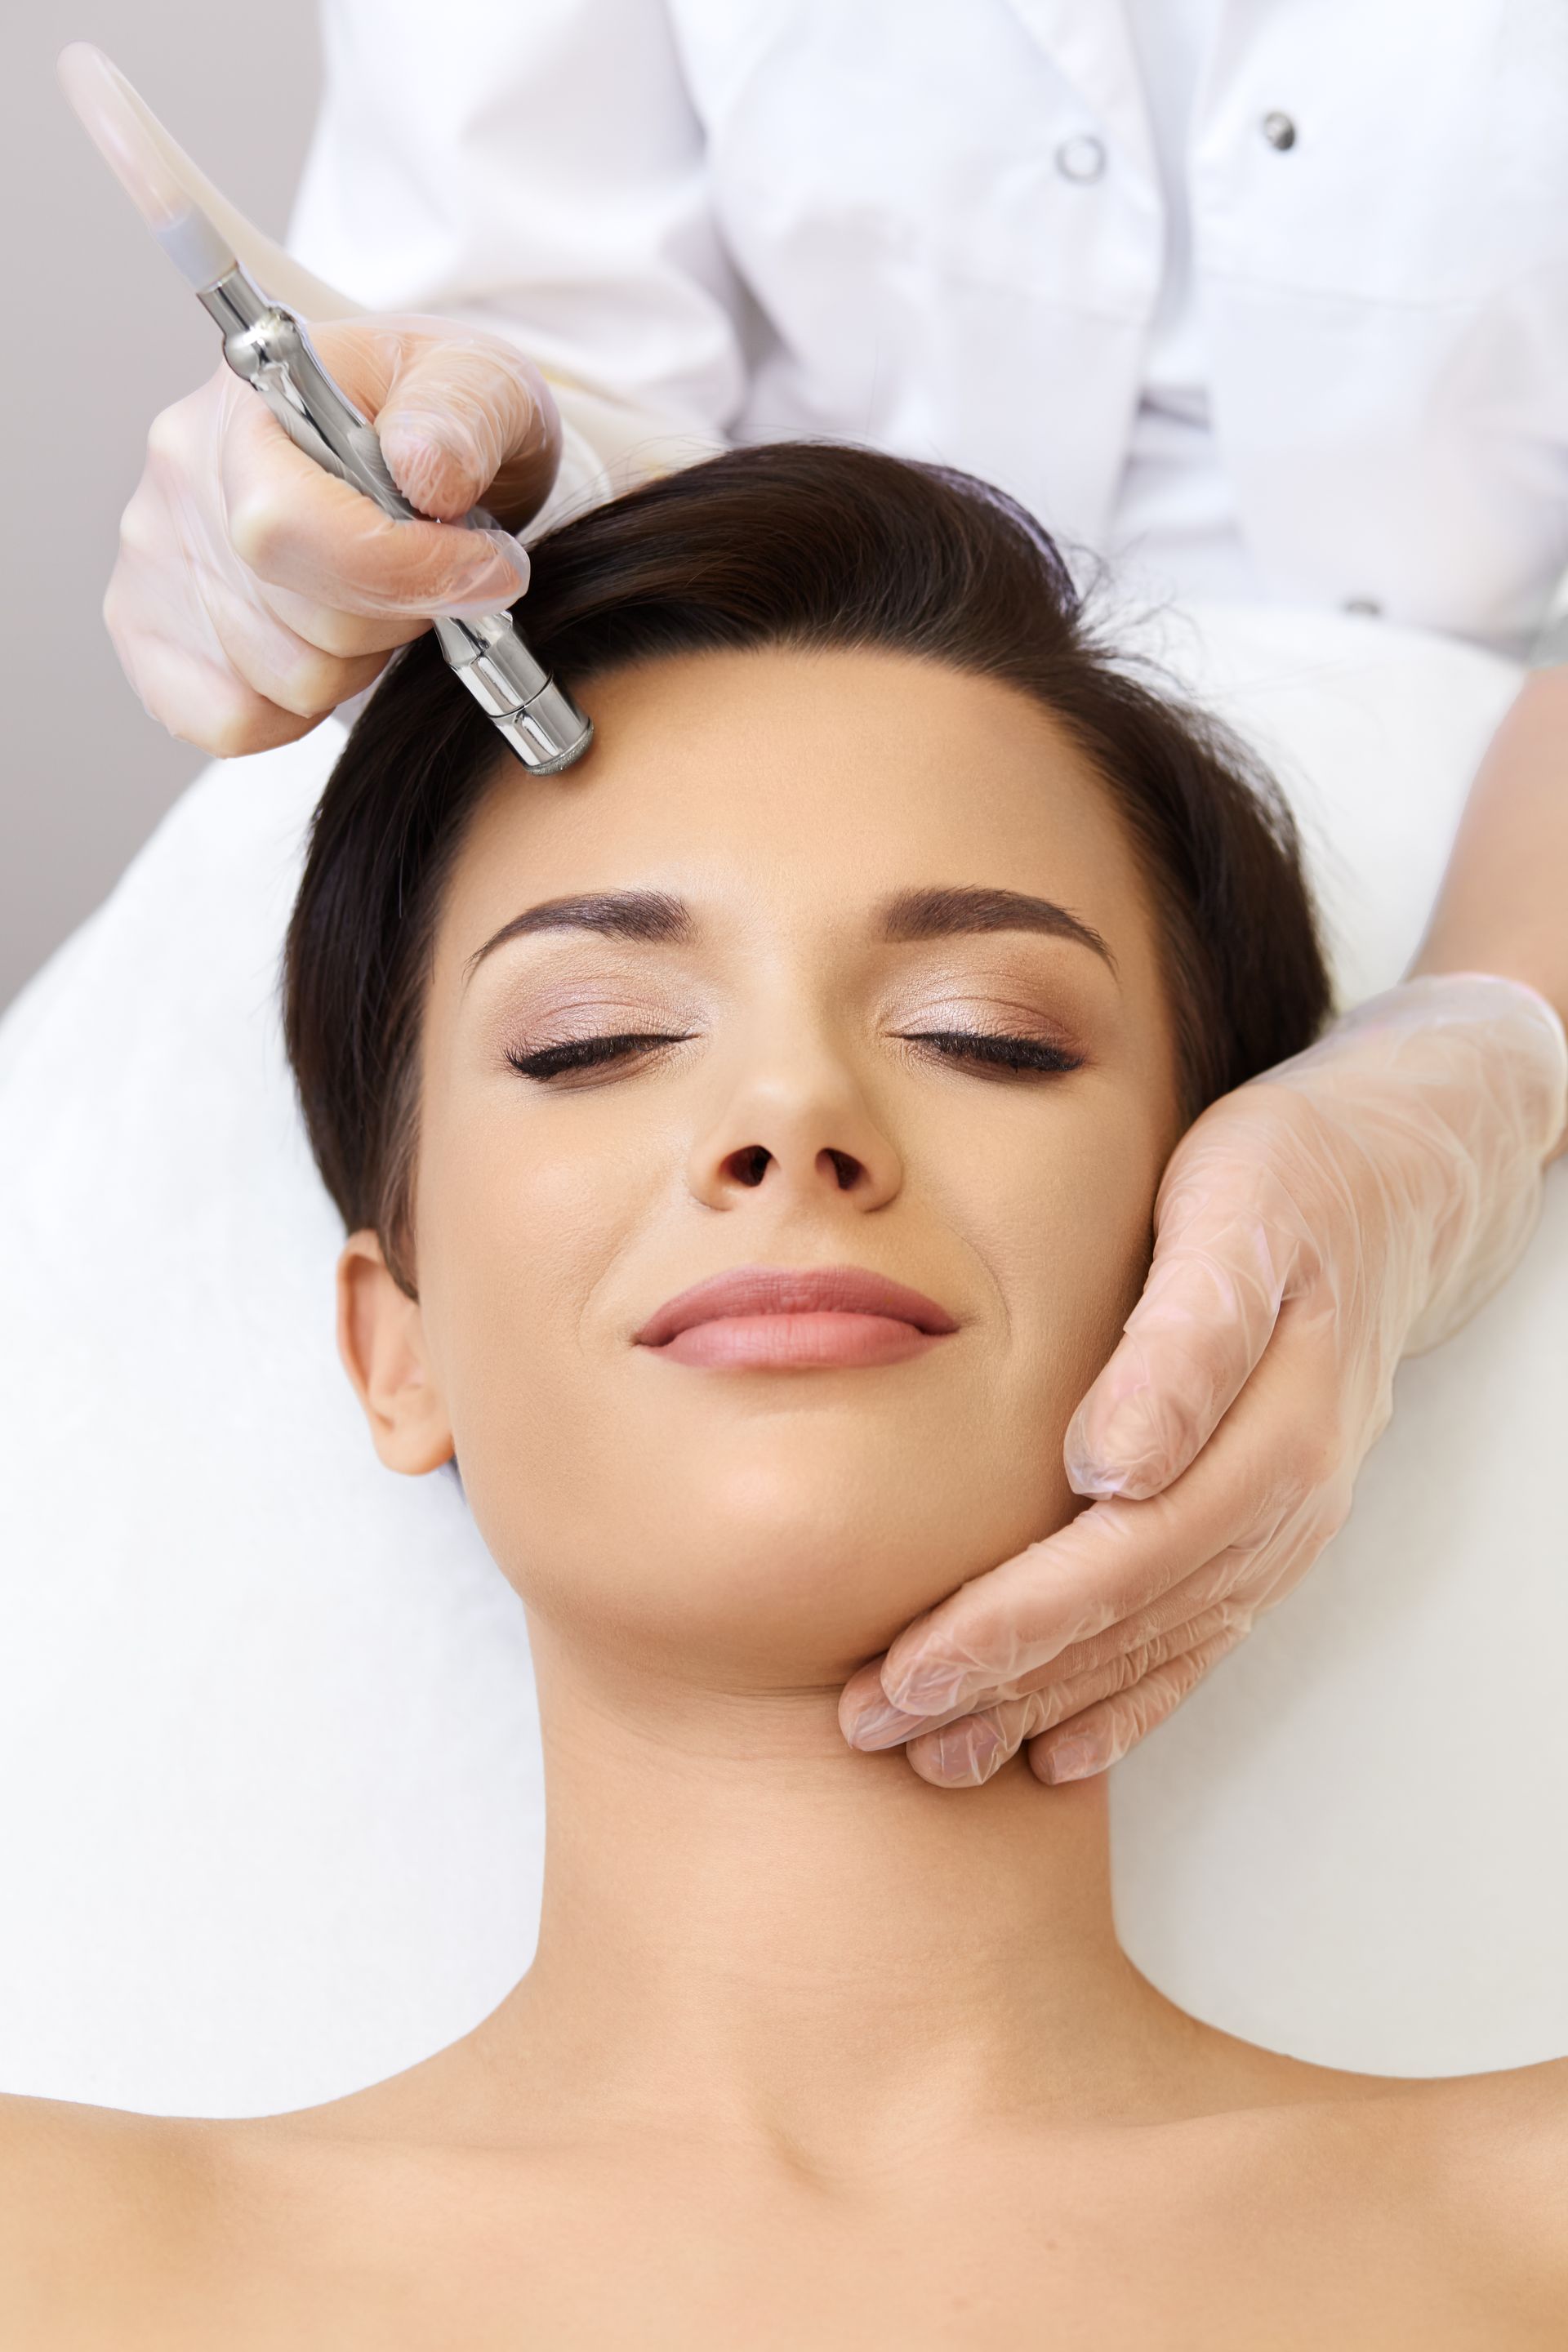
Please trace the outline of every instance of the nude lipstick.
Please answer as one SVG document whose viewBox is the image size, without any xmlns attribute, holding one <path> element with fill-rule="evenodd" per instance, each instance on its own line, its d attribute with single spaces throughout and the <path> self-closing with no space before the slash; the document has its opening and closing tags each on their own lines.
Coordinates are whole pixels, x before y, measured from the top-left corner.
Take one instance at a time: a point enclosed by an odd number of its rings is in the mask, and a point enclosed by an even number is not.
<svg viewBox="0 0 1568 2352">
<path fill-rule="evenodd" d="M 683 1364 L 721 1369 L 797 1370 L 878 1366 L 896 1363 L 919 1355 L 958 1328 L 956 1319 L 929 1297 L 868 1270 L 850 1266 L 783 1267 L 744 1266 L 708 1278 L 668 1300 L 634 1336 L 636 1342 Z"/>
</svg>

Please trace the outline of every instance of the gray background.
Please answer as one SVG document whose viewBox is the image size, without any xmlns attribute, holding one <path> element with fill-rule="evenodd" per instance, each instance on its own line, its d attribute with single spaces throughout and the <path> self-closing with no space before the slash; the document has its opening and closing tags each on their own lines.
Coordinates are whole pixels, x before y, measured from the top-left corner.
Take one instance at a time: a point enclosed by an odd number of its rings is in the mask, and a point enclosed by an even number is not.
<svg viewBox="0 0 1568 2352">
<path fill-rule="evenodd" d="M 5 520 L 0 670 L 0 1007 L 94 906 L 204 760 L 149 719 L 123 679 L 100 616 L 121 514 L 140 474 L 145 430 L 156 411 L 196 386 L 217 362 L 215 331 L 157 249 L 76 122 L 54 82 L 54 57 L 72 38 L 96 41 L 127 74 L 195 159 L 258 224 L 281 236 L 310 131 L 320 77 L 314 0 L 270 0 L 267 9 L 180 0 L 36 0 L 8 16 L 6 72 L 0 79 L 0 231 L 6 318 L 0 389 L 0 467 Z"/>
</svg>

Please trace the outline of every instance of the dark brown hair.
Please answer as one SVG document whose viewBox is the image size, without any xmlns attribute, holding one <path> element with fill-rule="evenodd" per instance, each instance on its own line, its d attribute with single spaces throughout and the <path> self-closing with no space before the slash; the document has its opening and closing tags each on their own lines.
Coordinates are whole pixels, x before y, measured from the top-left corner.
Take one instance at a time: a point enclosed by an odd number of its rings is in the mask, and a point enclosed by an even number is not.
<svg viewBox="0 0 1568 2352">
<path fill-rule="evenodd" d="M 1186 1115 L 1311 1041 L 1329 1010 L 1330 989 L 1290 815 L 1274 782 L 1225 730 L 1148 682 L 1096 637 L 1063 557 L 1044 529 L 1005 495 L 958 472 L 845 445 L 791 442 L 742 448 L 663 478 L 565 522 L 538 541 L 521 616 L 539 656 L 573 689 L 614 667 L 709 648 L 878 647 L 1006 682 L 1047 708 L 1101 778 L 1130 836 L 1157 910 Z M 413 1291 L 411 1237 L 421 1026 L 443 888 L 479 799 L 512 757 L 425 636 L 395 658 L 353 729 L 316 810 L 283 959 L 284 1033 L 320 1172 L 350 1229 L 374 1226 L 397 1278 Z"/>
</svg>

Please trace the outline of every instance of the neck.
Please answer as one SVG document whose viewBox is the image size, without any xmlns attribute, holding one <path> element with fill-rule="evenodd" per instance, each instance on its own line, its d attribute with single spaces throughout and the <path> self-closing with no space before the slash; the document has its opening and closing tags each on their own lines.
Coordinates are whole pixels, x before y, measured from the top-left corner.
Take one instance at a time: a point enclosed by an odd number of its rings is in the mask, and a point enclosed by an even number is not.
<svg viewBox="0 0 1568 2352">
<path fill-rule="evenodd" d="M 1198 2029 L 1156 1994 L 1120 1952 L 1111 1916 L 1104 1783 L 1042 1787 L 1018 1759 L 977 1791 L 941 1791 L 918 1780 L 900 1752 L 854 1754 L 837 1727 L 837 1685 L 742 1696 L 675 1686 L 583 1657 L 539 1622 L 531 1627 L 545 1749 L 549 1828 L 540 1947 L 531 1973 L 472 2039 L 488 2086 L 539 2121 L 596 2110 L 622 2131 L 641 2119 L 765 2147 L 809 2167 L 857 2166 L 1012 2119 L 1139 2114 L 1166 2103 Z"/>
</svg>

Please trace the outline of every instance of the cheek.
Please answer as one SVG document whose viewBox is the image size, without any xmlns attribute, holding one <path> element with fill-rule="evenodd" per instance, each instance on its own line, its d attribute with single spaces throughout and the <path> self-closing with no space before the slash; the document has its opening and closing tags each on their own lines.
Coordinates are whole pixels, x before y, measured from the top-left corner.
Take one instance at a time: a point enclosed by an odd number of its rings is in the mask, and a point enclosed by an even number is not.
<svg viewBox="0 0 1568 2352">
<path fill-rule="evenodd" d="M 1100 1132 L 1081 1152 L 1068 1151 L 1041 1172 L 1025 1216 L 1008 1224 L 998 1250 L 998 1264 L 1006 1263 L 1023 1352 L 1038 1369 L 1041 1379 L 1078 1398 L 1107 1360 L 1146 1276 L 1151 1250 L 1152 1204 L 1162 1168 L 1162 1155 L 1136 1116 L 1110 1136 Z"/>
<path fill-rule="evenodd" d="M 966 1147 L 949 1138 L 942 1174 L 944 1213 L 967 1241 L 994 1291 L 985 1443 L 1002 1511 L 1032 1520 L 1021 1543 L 1061 1525 L 1082 1506 L 1067 1483 L 1061 1447 L 1074 1409 L 1110 1354 L 1142 1288 L 1151 1255 L 1152 1205 L 1171 1139 L 1146 1088 L 1107 1081 L 1084 1086 L 1047 1118 L 1033 1116 L 1026 1132 L 1006 1108 L 970 1136 Z"/>
<path fill-rule="evenodd" d="M 552 1149 L 535 1132 L 522 1136 L 503 1105 L 450 1126 L 421 1162 L 416 1228 L 423 1319 L 470 1507 L 494 1556 L 509 1570 L 548 1529 L 557 1499 L 564 1509 L 581 1490 L 584 1435 L 605 1421 L 604 1336 L 594 1321 L 598 1291 L 647 1218 L 667 1176 L 657 1150 L 594 1151 L 567 1129 Z"/>
</svg>

